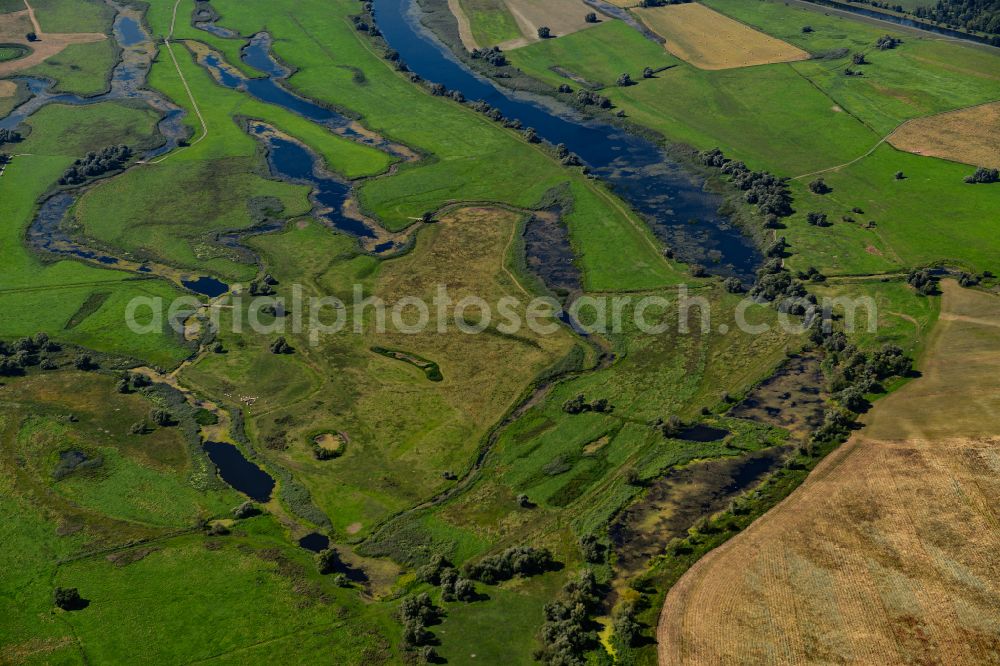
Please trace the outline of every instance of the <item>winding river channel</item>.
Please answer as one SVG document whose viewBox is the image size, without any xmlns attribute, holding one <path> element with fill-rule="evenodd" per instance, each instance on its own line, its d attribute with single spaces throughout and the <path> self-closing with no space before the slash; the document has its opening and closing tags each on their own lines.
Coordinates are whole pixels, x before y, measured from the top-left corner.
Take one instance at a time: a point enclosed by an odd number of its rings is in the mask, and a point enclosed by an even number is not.
<svg viewBox="0 0 1000 666">
<path fill-rule="evenodd" d="M 629 133 L 608 123 L 588 120 L 572 110 L 549 99 L 506 91 L 463 65 L 442 42 L 420 23 L 419 9 L 414 0 L 375 0 L 374 7 L 378 26 L 390 46 L 397 51 L 410 69 L 425 79 L 462 92 L 468 100 L 483 100 L 510 118 L 520 120 L 524 126 L 534 128 L 539 136 L 554 144 L 562 143 L 586 163 L 594 175 L 605 182 L 646 220 L 656 235 L 676 252 L 678 259 L 704 265 L 712 273 L 738 276 L 749 281 L 761 260 L 761 255 L 750 239 L 718 212 L 723 198 L 706 190 L 703 181 L 688 172 L 653 141 Z"/>
</svg>

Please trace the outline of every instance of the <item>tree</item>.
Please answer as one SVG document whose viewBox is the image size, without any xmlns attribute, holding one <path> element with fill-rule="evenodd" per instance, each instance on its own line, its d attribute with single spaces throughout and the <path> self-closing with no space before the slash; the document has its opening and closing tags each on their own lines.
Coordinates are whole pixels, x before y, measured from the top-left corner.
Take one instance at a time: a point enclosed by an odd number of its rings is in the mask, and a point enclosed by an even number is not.
<svg viewBox="0 0 1000 666">
<path fill-rule="evenodd" d="M 633 85 L 633 81 L 628 73 L 622 73 L 618 78 L 616 82 L 617 86 L 621 87 L 625 87 Z"/>
<path fill-rule="evenodd" d="M 173 417 L 167 410 L 160 408 L 155 408 L 150 413 L 151 420 L 157 425 L 163 427 L 167 427 L 175 424 Z"/>
<path fill-rule="evenodd" d="M 995 183 L 1000 181 L 1000 170 L 996 169 L 991 169 L 983 167 L 979 167 L 972 175 L 965 178 L 965 183 L 976 184 L 982 184 Z"/>
<path fill-rule="evenodd" d="M 547 39 L 551 37 L 551 32 L 549 27 L 545 26 L 540 26 L 537 30 L 537 34 L 540 39 Z"/>
<path fill-rule="evenodd" d="M 93 369 L 97 367 L 92 358 L 89 354 L 81 354 L 74 359 L 74 367 L 80 370 L 84 370 L 84 371 Z"/>
<path fill-rule="evenodd" d="M 727 292 L 735 294 L 744 292 L 744 287 L 741 281 L 735 277 L 729 277 L 724 280 L 723 285 Z"/>
<path fill-rule="evenodd" d="M 294 352 L 294 350 L 288 343 L 284 337 L 280 337 L 271 343 L 270 348 L 271 353 L 276 354 L 290 354 Z"/>
<path fill-rule="evenodd" d="M 642 76 L 645 79 L 653 78 L 654 74 L 654 70 L 650 67 L 646 66 L 643 70 Z"/>
<path fill-rule="evenodd" d="M 806 25 L 801 28 L 801 32 L 806 34 L 814 32 L 814 30 L 810 25 Z"/>
<path fill-rule="evenodd" d="M 585 22 L 590 23 L 598 23 L 598 18 L 596 13 L 590 12 L 585 15 Z"/>
<path fill-rule="evenodd" d="M 897 171 L 893 177 L 897 180 L 902 180 L 906 178 L 906 177 L 903 171 Z"/>
<path fill-rule="evenodd" d="M 70 611 L 79 610 L 86 607 L 87 603 L 81 596 L 77 588 L 70 588 L 56 587 L 54 593 L 54 602 L 56 606 L 63 610 Z"/>
<path fill-rule="evenodd" d="M 861 65 L 868 64 L 865 54 L 860 52 L 853 54 L 852 59 L 852 63 L 855 65 Z"/>
<path fill-rule="evenodd" d="M 818 178 L 808 184 L 809 190 L 815 194 L 821 195 L 826 194 L 833 190 L 829 187 L 822 178 Z"/>
<path fill-rule="evenodd" d="M 28 32 L 25 36 L 28 42 L 35 42 L 39 41 L 39 39 L 36 33 L 34 32 Z"/>
</svg>

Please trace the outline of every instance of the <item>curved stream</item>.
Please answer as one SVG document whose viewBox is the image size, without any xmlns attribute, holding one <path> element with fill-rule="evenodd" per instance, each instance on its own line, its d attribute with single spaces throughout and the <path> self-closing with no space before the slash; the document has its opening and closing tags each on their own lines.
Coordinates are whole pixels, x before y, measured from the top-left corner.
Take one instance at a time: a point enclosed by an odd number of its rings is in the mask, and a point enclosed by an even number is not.
<svg viewBox="0 0 1000 666">
<path fill-rule="evenodd" d="M 761 260 L 760 253 L 750 240 L 718 212 L 723 198 L 706 190 L 704 181 L 690 174 L 655 143 L 603 122 L 587 120 L 565 107 L 549 100 L 502 90 L 489 80 L 474 73 L 458 60 L 436 37 L 419 23 L 419 10 L 413 0 L 375 0 L 374 6 L 378 27 L 389 45 L 397 51 L 410 69 L 425 79 L 462 92 L 468 100 L 484 100 L 509 118 L 520 120 L 525 127 L 533 127 L 539 135 L 554 144 L 562 143 L 589 165 L 593 174 L 610 185 L 614 191 L 647 221 L 655 234 L 676 252 L 677 257 L 685 261 L 703 264 L 711 273 L 736 276 L 750 281 Z"/>
</svg>

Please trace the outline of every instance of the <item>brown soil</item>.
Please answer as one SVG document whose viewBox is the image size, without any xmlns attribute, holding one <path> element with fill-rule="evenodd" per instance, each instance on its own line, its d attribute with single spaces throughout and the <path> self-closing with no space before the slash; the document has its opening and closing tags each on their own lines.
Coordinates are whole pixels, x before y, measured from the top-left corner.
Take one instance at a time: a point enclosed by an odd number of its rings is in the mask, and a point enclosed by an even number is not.
<svg viewBox="0 0 1000 666">
<path fill-rule="evenodd" d="M 977 166 L 1000 168 L 1000 102 L 992 103 L 913 120 L 898 128 L 888 139 L 889 143 L 899 149 L 921 155 L 933 156 Z"/>
<path fill-rule="evenodd" d="M 542 26 L 549 27 L 553 37 L 563 36 L 596 25 L 587 23 L 584 19 L 586 14 L 594 10 L 581 0 L 546 0 L 542 2 L 535 0 L 506 0 L 508 8 L 525 38 L 499 45 L 506 50 L 538 41 L 537 29 Z"/>
<path fill-rule="evenodd" d="M 998 663 L 1000 651 L 1000 533 L 997 529 L 996 499 L 1000 492 L 1000 297 L 959 288 L 954 281 L 943 281 L 942 311 L 918 379 L 876 404 L 861 432 L 822 462 L 798 490 L 748 529 L 702 559 L 669 592 L 658 627 L 660 664 L 774 664 L 815 663 L 970 664 Z"/>
<path fill-rule="evenodd" d="M 339 433 L 324 433 L 316 436 L 313 440 L 319 447 L 329 451 L 338 451 L 345 445 L 345 437 Z"/>
</svg>

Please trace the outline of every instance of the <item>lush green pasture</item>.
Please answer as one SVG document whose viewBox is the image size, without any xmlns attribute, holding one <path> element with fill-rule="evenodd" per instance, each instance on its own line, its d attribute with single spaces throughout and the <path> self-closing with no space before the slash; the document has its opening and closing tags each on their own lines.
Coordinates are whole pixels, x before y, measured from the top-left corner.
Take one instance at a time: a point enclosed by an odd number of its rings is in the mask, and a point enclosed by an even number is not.
<svg viewBox="0 0 1000 666">
<path fill-rule="evenodd" d="M 81 44 L 71 44 L 58 54 L 31 68 L 23 71 L 25 75 L 48 78 L 57 81 L 54 90 L 88 96 L 98 95 L 108 89 L 109 76 L 117 58 L 117 47 L 112 39 Z"/>
<path fill-rule="evenodd" d="M 864 51 L 871 64 L 859 67 L 865 74 L 860 77 L 845 77 L 842 72 L 849 59 L 806 61 L 792 65 L 850 113 L 854 114 L 882 136 L 906 119 L 994 100 L 1000 98 L 1000 55 L 956 42 L 894 31 L 891 27 L 876 26 L 848 18 L 827 16 L 818 11 L 801 10 L 772 0 L 748 3 L 737 0 L 706 0 L 709 6 L 816 54 L 844 47 L 851 52 Z M 874 48 L 874 42 L 880 35 L 889 33 L 903 39 L 903 44 L 893 50 L 879 51 Z M 801 26 L 812 25 L 814 33 L 801 33 Z"/>
<path fill-rule="evenodd" d="M 100 0 L 32 0 L 31 5 L 38 21 L 44 32 L 64 33 L 81 32 L 108 32 L 115 13 L 113 8 Z"/>
<path fill-rule="evenodd" d="M 563 36 L 558 39 L 544 40 L 511 51 L 508 56 L 514 65 L 556 86 L 566 83 L 577 89 L 578 84 L 550 68 L 562 67 L 569 73 L 590 82 L 611 87 L 622 73 L 628 73 L 634 81 L 641 81 L 643 69 L 650 66 L 654 70 L 682 63 L 660 46 L 650 41 L 622 21 L 606 21 L 600 25 Z"/>
<path fill-rule="evenodd" d="M 671 141 L 685 143 L 701 149 L 716 147 L 753 167 L 794 174 L 848 161 L 872 147 L 879 138 L 851 116 L 837 110 L 835 103 L 787 64 L 717 71 L 700 70 L 679 61 L 620 22 L 609 22 L 555 41 L 534 43 L 510 54 L 515 64 L 528 73 L 556 85 L 564 81 L 549 68 L 558 67 L 611 86 L 602 91 L 634 121 L 658 131 Z M 663 66 L 672 63 L 677 65 L 646 80 L 641 77 L 642 68 Z M 622 72 L 628 72 L 637 84 L 623 88 L 612 85 Z"/>
<path fill-rule="evenodd" d="M 22 57 L 28 53 L 27 48 L 15 45 L 0 45 L 0 62 L 3 62 L 16 59 Z"/>
<path fill-rule="evenodd" d="M 879 272 L 890 268 L 890 264 L 916 266 L 941 261 L 966 267 L 972 271 L 995 270 L 1000 266 L 1000 251 L 995 242 L 995 212 L 1000 206 L 1000 188 L 992 185 L 968 185 L 963 180 L 973 168 L 938 159 L 918 156 L 883 145 L 870 157 L 842 170 L 823 175 L 834 191 L 822 196 L 811 194 L 800 181 L 796 188 L 796 206 L 800 214 L 790 220 L 786 233 L 796 254 L 791 259 L 791 266 L 804 269 L 809 262 L 835 273 Z M 828 213 L 834 227 L 821 228 L 808 226 L 801 216 L 812 210 Z M 854 217 L 856 224 L 840 222 L 844 214 Z M 875 229 L 860 228 L 869 221 L 875 221 Z M 902 180 L 894 179 L 898 170 L 907 176 Z M 855 206 L 864 210 L 864 214 L 850 212 Z"/>
<path fill-rule="evenodd" d="M 215 2 L 223 18 L 220 23 L 249 35 L 265 27 L 261 16 L 267 14 L 267 28 L 277 36 L 274 48 L 278 56 L 299 68 L 290 80 L 293 87 L 307 96 L 350 109 L 363 117 L 366 126 L 433 157 L 422 164 L 404 166 L 398 175 L 369 181 L 360 190 L 362 204 L 392 228 L 407 226 L 416 216 L 454 200 L 498 200 L 522 206 L 534 205 L 547 189 L 569 180 L 593 194 L 578 204 L 568 222 L 588 263 L 587 284 L 596 289 L 647 288 L 675 281 L 675 273 L 658 253 L 647 230 L 641 228 L 601 192 L 599 186 L 558 165 L 539 148 L 525 143 L 520 136 L 453 102 L 437 98 L 416 87 L 376 54 L 365 37 L 353 30 L 346 16 L 357 10 L 353 3 L 341 0 L 334 4 L 300 3 L 293 14 L 255 3 Z M 615 245 L 606 243 L 604 234 L 590 234 L 590 222 L 598 217 L 617 229 Z M 151 25 L 161 34 L 170 21 L 164 7 L 156 6 L 149 14 Z M 164 88 L 172 70 L 159 66 L 157 85 Z M 200 39 L 201 31 L 178 25 L 178 34 Z M 625 265 L 634 265 L 626 280 L 620 279 Z"/>
<path fill-rule="evenodd" d="M 54 337 L 87 345 L 97 350 L 128 354 L 166 365 L 174 364 L 190 352 L 168 335 L 136 335 L 124 326 L 124 306 L 132 296 L 155 295 L 169 298 L 179 292 L 166 283 L 148 280 L 136 280 L 132 274 L 93 267 L 74 261 L 43 263 L 23 245 L 23 233 L 34 213 L 36 199 L 49 189 L 75 158 L 114 143 L 148 144 L 155 119 L 153 113 L 116 104 L 101 104 L 84 107 L 48 106 L 31 119 L 32 132 L 17 149 L 31 155 L 15 157 L 0 179 L 0 231 L 8 241 L 0 244 L 3 284 L 0 294 L 4 315 L 0 322 L 0 337 L 16 337 L 45 331 Z M 91 294 L 100 291 L 112 294 L 99 309 L 72 330 L 64 330 L 65 326 Z"/>
<path fill-rule="evenodd" d="M 252 278 L 256 269 L 238 260 L 232 252 L 209 241 L 206 235 L 213 231 L 245 228 L 255 223 L 248 207 L 251 197 L 276 197 L 283 203 L 283 215 L 295 216 L 309 211 L 308 188 L 273 180 L 261 173 L 265 170 L 259 144 L 244 131 L 236 117 L 263 119 L 318 148 L 332 170 L 354 177 L 369 175 L 386 170 L 392 158 L 379 151 L 332 134 L 294 114 L 217 85 L 181 43 L 173 45 L 195 97 L 204 101 L 199 105 L 209 129 L 204 139 L 159 163 L 142 166 L 90 190 L 80 201 L 76 212 L 88 234 L 108 244 L 191 270 L 206 270 L 225 277 L 244 280 Z M 189 109 L 191 104 L 175 71 L 154 66 L 151 83 Z M 203 133 L 196 119 L 192 124 L 196 141 Z M 140 218 L 134 214 L 137 210 L 145 212 Z M 193 112 L 186 118 L 192 123 Z"/>
<path fill-rule="evenodd" d="M 522 35 L 514 18 L 502 0 L 459 0 L 459 4 L 469 20 L 474 38 L 481 47 L 496 45 L 506 41 L 520 38 Z"/>
</svg>

